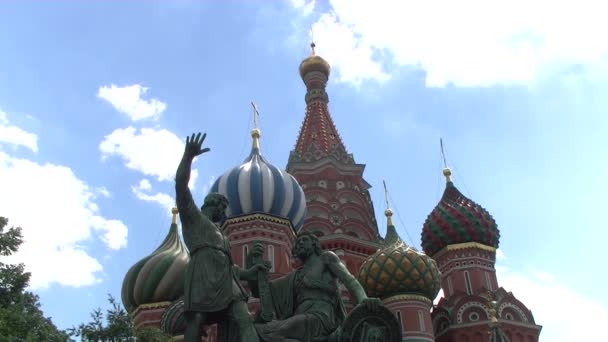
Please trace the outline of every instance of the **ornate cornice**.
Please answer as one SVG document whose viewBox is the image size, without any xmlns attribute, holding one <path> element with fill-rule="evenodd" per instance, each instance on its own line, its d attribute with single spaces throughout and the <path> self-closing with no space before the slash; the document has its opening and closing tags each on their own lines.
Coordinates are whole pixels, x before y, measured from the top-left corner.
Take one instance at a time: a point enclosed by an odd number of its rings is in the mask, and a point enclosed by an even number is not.
<svg viewBox="0 0 608 342">
<path fill-rule="evenodd" d="M 253 214 L 249 214 L 235 217 L 228 219 L 223 223 L 222 228 L 223 229 L 228 225 L 237 223 L 241 223 L 250 221 L 259 220 L 271 222 L 289 226 L 293 231 L 293 227 L 287 219 L 261 213 L 255 213 Z"/>
<path fill-rule="evenodd" d="M 150 303 L 139 305 L 130 315 L 131 317 L 135 317 L 140 311 L 157 309 L 160 308 L 164 308 L 169 306 L 173 303 L 169 301 L 164 301 L 162 302 Z"/>
<path fill-rule="evenodd" d="M 496 248 L 491 246 L 486 245 L 476 242 L 467 242 L 463 243 L 448 245 L 432 256 L 434 259 L 438 259 L 443 255 L 450 251 L 466 249 L 472 248 L 480 249 L 486 251 L 492 252 L 496 252 Z"/>
<path fill-rule="evenodd" d="M 413 294 L 399 294 L 401 295 L 396 295 L 383 299 L 384 305 L 389 304 L 398 301 L 411 301 L 413 300 L 422 302 L 429 305 L 432 305 L 432 301 L 426 297 L 421 295 Z"/>
</svg>

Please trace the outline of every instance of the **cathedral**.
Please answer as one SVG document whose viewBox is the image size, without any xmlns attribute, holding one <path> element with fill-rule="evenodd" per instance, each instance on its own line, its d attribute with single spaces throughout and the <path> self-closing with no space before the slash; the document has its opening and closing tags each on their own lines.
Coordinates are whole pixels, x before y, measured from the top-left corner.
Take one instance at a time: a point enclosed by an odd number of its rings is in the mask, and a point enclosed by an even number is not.
<svg viewBox="0 0 608 342">
<path fill-rule="evenodd" d="M 252 146 L 250 155 L 244 161 L 218 177 L 209 191 L 221 193 L 229 199 L 227 218 L 221 227 L 231 243 L 233 262 L 243 268 L 253 242 L 260 241 L 265 245 L 264 257 L 270 264 L 270 278 L 275 279 L 297 268 L 292 259 L 291 253 L 297 234 L 304 231 L 313 233 L 320 239 L 322 249 L 333 251 L 361 284 L 369 297 L 379 297 L 387 308 L 393 312 L 402 330 L 403 341 L 472 342 L 537 342 L 542 328 L 536 324 L 531 311 L 510 292 L 499 285 L 495 269 L 496 252 L 500 236 L 497 224 L 488 211 L 461 193 L 451 179 L 451 171 L 447 167 L 442 170 L 446 180 L 444 193 L 424 223 L 421 236 L 422 252 L 404 243 L 393 225 L 391 208 L 385 210 L 387 224 L 385 237 L 380 236 L 368 184 L 363 177 L 365 164 L 357 163 L 342 141 L 328 109 L 329 97 L 325 89 L 331 71 L 329 63 L 316 54 L 312 43 L 312 53 L 300 63 L 299 72 L 306 88 L 306 110 L 300 131 L 285 170 L 271 164 L 262 155 L 261 132 L 257 127 L 252 130 Z M 136 327 L 155 326 L 180 340 L 185 328 L 183 313 L 184 270 L 189 260 L 189 254 L 180 237 L 177 227 L 177 209 L 173 209 L 172 223 L 165 239 L 158 248 L 131 267 L 125 276 L 122 287 L 122 301 Z M 347 312 L 356 305 L 345 288 L 340 288 Z M 248 304 L 251 312 L 256 311 L 260 301 L 252 297 Z M 209 326 L 207 341 L 215 341 L 215 327 Z M 441 288 L 444 297 L 434 302 Z"/>
</svg>

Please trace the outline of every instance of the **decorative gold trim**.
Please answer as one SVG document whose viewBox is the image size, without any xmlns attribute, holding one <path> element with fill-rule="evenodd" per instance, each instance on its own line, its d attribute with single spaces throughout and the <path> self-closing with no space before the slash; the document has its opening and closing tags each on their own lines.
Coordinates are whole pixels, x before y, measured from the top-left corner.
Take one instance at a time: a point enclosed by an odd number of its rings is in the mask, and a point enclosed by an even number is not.
<svg viewBox="0 0 608 342">
<path fill-rule="evenodd" d="M 476 248 L 490 252 L 496 252 L 496 248 L 491 246 L 486 245 L 476 242 L 466 242 L 468 243 L 464 243 L 448 245 L 432 256 L 435 260 L 441 256 L 449 251 L 466 249 L 471 248 Z"/>
<path fill-rule="evenodd" d="M 259 139 L 261 135 L 261 131 L 257 128 L 253 128 L 251 132 L 252 142 L 252 147 L 259 150 L 260 148 L 260 146 Z"/>
<path fill-rule="evenodd" d="M 177 224 L 177 219 L 178 209 L 177 207 L 173 207 L 171 213 L 172 211 L 172 224 Z"/>
<path fill-rule="evenodd" d="M 257 213 L 253 214 L 244 215 L 232 218 L 226 220 L 222 226 L 224 229 L 228 224 L 239 223 L 256 220 L 256 219 L 287 225 L 291 227 L 292 226 L 289 220 L 265 214 Z"/>
<path fill-rule="evenodd" d="M 132 316 L 136 316 L 140 311 L 147 310 L 155 309 L 169 306 L 173 303 L 169 301 L 164 301 L 162 302 L 151 303 L 143 304 L 139 305 L 130 315 Z"/>
<path fill-rule="evenodd" d="M 385 305 L 391 303 L 395 301 L 401 301 L 416 300 L 421 301 L 427 304 L 432 305 L 433 302 L 425 296 L 412 294 L 404 294 L 400 295 L 395 295 L 387 298 L 383 300 L 383 301 Z"/>
</svg>

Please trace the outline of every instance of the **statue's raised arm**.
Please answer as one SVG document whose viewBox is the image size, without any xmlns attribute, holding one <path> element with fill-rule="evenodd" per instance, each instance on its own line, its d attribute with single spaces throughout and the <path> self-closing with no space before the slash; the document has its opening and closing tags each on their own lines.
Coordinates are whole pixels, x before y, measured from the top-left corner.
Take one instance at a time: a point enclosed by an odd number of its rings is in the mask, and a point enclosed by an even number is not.
<svg viewBox="0 0 608 342">
<path fill-rule="evenodd" d="M 175 178 L 176 196 L 176 201 L 182 223 L 192 223 L 198 215 L 198 209 L 193 199 L 188 185 L 190 177 L 192 162 L 195 157 L 207 152 L 211 149 L 201 147 L 207 135 L 199 132 L 197 135 L 193 133 L 190 137 L 186 137 L 186 144 L 182 159 L 178 167 Z"/>
</svg>

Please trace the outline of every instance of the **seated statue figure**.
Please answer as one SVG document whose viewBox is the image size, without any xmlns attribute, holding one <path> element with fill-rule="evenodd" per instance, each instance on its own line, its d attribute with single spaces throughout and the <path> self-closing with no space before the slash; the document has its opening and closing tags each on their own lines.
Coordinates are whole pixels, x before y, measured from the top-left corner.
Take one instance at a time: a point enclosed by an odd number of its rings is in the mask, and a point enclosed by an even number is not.
<svg viewBox="0 0 608 342">
<path fill-rule="evenodd" d="M 330 251 L 322 251 L 317 237 L 311 233 L 304 232 L 299 234 L 292 254 L 301 260 L 302 266 L 282 277 L 270 282 L 270 295 L 277 320 L 255 324 L 256 330 L 261 340 L 268 342 L 302 342 L 325 341 L 339 328 L 345 317 L 345 311 L 341 298 L 337 281 L 342 282 L 356 300 L 359 306 L 365 306 L 367 310 L 373 312 L 382 304 L 378 298 L 368 298 L 359 282 L 352 276 L 336 254 Z M 252 257 L 259 256 L 263 251 L 263 246 L 258 242 L 253 248 Z M 249 281 L 254 296 L 260 295 L 255 281 Z"/>
</svg>

